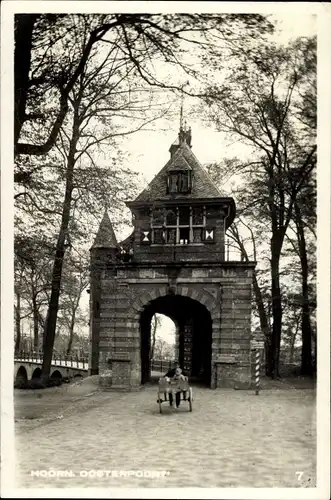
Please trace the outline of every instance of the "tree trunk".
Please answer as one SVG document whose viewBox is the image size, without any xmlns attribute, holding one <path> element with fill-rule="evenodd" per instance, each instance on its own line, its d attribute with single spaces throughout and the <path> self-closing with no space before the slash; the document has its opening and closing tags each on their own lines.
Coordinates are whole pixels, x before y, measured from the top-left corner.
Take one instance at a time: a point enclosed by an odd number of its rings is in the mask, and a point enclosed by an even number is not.
<svg viewBox="0 0 331 500">
<path fill-rule="evenodd" d="M 271 377 L 275 378 L 279 376 L 279 363 L 280 347 L 282 323 L 282 306 L 279 275 L 279 267 L 281 246 L 278 240 L 277 236 L 273 235 L 271 242 L 271 275 L 272 281 L 271 285 L 272 299 L 272 315 L 273 319 L 272 332 L 270 347 L 270 351 L 268 361 L 269 365 L 267 370 Z"/>
<path fill-rule="evenodd" d="M 14 83 L 15 87 L 14 112 L 14 144 L 17 145 L 26 116 L 26 105 L 27 95 L 29 88 L 29 75 L 31 63 L 32 35 L 35 23 L 39 16 L 34 14 L 19 14 L 15 16 L 15 40 L 14 63 Z"/>
<path fill-rule="evenodd" d="M 34 332 L 33 343 L 34 347 L 34 351 L 38 352 L 39 350 L 39 315 L 36 297 L 36 296 L 33 290 L 32 302 L 33 306 L 33 316 Z"/>
<path fill-rule="evenodd" d="M 45 338 L 45 329 L 46 321 L 41 314 L 39 310 L 38 311 L 38 323 L 40 328 L 43 333 L 42 340 L 43 341 L 39 343 L 39 349 L 43 352 L 44 352 Z"/>
<path fill-rule="evenodd" d="M 47 331 L 47 327 L 48 319 L 47 321 L 48 315 L 48 310 L 47 312 L 46 319 L 45 318 L 43 333 L 43 335 L 42 350 L 44 354 L 45 352 L 46 337 Z"/>
<path fill-rule="evenodd" d="M 314 336 L 314 333 L 313 335 L 314 339 L 314 353 L 313 370 L 313 374 L 316 374 L 317 370 L 317 340 L 316 331 Z M 313 333 L 313 330 L 312 332 Z"/>
<path fill-rule="evenodd" d="M 62 214 L 61 226 L 57 242 L 54 262 L 52 276 L 51 293 L 45 328 L 44 350 L 42 370 L 42 379 L 46 382 L 48 381 L 50 374 L 56 328 L 62 273 L 65 250 L 66 237 L 68 230 L 73 187 L 73 178 L 76 148 L 79 136 L 78 119 L 78 112 L 75 108 L 73 131 L 68 157 L 66 176 L 66 188 Z"/>
<path fill-rule="evenodd" d="M 271 333 L 269 325 L 266 311 L 262 296 L 261 290 L 258 283 L 255 270 L 253 272 L 253 289 L 258 310 L 260 323 L 261 331 L 264 337 L 265 351 L 265 374 L 270 376 L 268 368 L 270 365 L 269 359 L 270 357 Z"/>
<path fill-rule="evenodd" d="M 296 328 L 294 333 L 291 339 L 290 352 L 290 356 L 289 363 L 293 365 L 294 355 L 295 341 L 297 336 L 299 324 L 299 318 L 297 318 L 296 321 Z"/>
<path fill-rule="evenodd" d="M 74 330 L 75 320 L 76 308 L 73 309 L 69 330 L 69 339 L 67 347 L 66 355 L 69 356 L 71 352 L 73 340 Z"/>
<path fill-rule="evenodd" d="M 21 315 L 20 298 L 20 294 L 17 290 L 15 291 L 16 297 L 16 305 L 15 309 L 16 315 L 15 313 L 16 330 L 15 351 L 14 351 L 16 356 L 19 353 L 21 341 Z"/>
<path fill-rule="evenodd" d="M 154 316 L 154 320 L 152 330 L 152 339 L 150 351 L 150 359 L 153 359 L 155 346 L 156 335 L 157 325 L 157 320 L 156 316 Z"/>
<path fill-rule="evenodd" d="M 310 316 L 309 303 L 308 274 L 308 263 L 306 245 L 303 223 L 299 206 L 295 203 L 295 212 L 298 243 L 301 267 L 302 291 L 302 346 L 301 369 L 301 375 L 312 375 L 313 371 L 312 358 L 312 336 Z"/>
</svg>

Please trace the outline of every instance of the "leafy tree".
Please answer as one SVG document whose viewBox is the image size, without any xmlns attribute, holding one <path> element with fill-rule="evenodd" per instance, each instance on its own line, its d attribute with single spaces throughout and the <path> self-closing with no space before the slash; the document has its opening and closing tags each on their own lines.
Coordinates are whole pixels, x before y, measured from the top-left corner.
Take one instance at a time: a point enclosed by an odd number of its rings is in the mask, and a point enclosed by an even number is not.
<svg viewBox="0 0 331 500">
<path fill-rule="evenodd" d="M 83 292 L 85 291 L 89 283 L 89 264 L 86 258 L 80 255 L 73 255 L 71 251 L 66 257 L 66 260 L 64 264 L 63 277 L 61 285 L 62 292 L 59 310 L 60 315 L 58 318 L 59 324 L 62 324 L 68 330 L 68 343 L 66 349 L 66 355 L 70 355 L 72 350 L 73 344 L 75 337 L 75 329 L 81 324 L 86 327 L 85 318 L 79 315 L 79 307 Z"/>
<path fill-rule="evenodd" d="M 14 349 L 15 355 L 17 355 L 20 349 L 21 343 L 21 297 L 19 287 L 16 286 L 15 289 L 16 304 L 14 304 L 15 318 L 16 335 L 15 340 L 15 345 Z"/>
<path fill-rule="evenodd" d="M 71 111 L 66 124 L 60 131 L 60 142 L 55 146 L 59 156 L 53 158 L 52 164 L 57 166 L 58 177 L 57 184 L 63 186 L 64 196 L 62 207 L 60 199 L 55 201 L 61 215 L 60 229 L 56 237 L 55 257 L 52 272 L 51 291 L 45 327 L 45 340 L 43 364 L 43 376 L 48 378 L 55 336 L 64 259 L 66 251 L 71 248 L 73 235 L 82 230 L 79 214 L 84 206 L 85 215 L 88 210 L 93 213 L 100 211 L 101 205 L 109 197 L 113 204 L 118 203 L 125 192 L 128 193 L 127 178 L 125 181 L 125 172 L 112 162 L 111 166 L 97 165 L 94 159 L 101 145 L 114 146 L 114 137 L 132 132 L 132 130 L 115 130 L 110 121 L 116 114 L 121 117 L 121 113 L 128 113 L 135 104 L 134 98 L 124 86 L 123 80 L 127 75 L 127 67 L 123 73 L 121 61 L 118 66 L 110 68 L 107 55 L 98 65 L 92 67 L 81 76 L 69 99 Z M 141 128 L 149 119 L 145 117 L 136 127 Z M 56 158 L 61 158 L 61 163 L 57 163 Z M 133 124 L 135 119 L 131 110 Z M 101 124 L 95 120 L 101 118 Z"/>
<path fill-rule="evenodd" d="M 166 341 L 162 339 L 159 337 L 157 337 L 155 342 L 154 351 L 154 358 L 162 360 L 167 358 L 169 359 L 173 359 L 175 354 L 175 352 L 174 345 L 170 344 Z"/>
<path fill-rule="evenodd" d="M 290 244 L 290 248 L 286 252 L 295 258 L 299 259 L 300 267 L 297 273 L 300 277 L 301 283 L 301 292 L 299 304 L 299 310 L 301 310 L 301 336 L 302 340 L 301 371 L 301 375 L 311 375 L 316 367 L 314 367 L 312 351 L 312 342 L 316 334 L 312 325 L 314 323 L 315 301 L 316 275 L 316 251 L 315 236 L 312 237 L 312 232 L 306 225 L 299 203 L 296 203 L 293 217 L 295 224 L 292 230 L 294 237 L 290 234 L 287 234 L 287 240 Z M 291 263 L 292 268 L 293 270 L 293 263 Z"/>
<path fill-rule="evenodd" d="M 265 262 L 266 260 L 269 267 L 269 260 L 267 256 L 263 257 L 265 253 L 265 249 L 263 249 L 264 235 L 264 229 L 245 209 L 245 205 L 246 199 L 241 199 L 241 191 L 232 186 L 232 191 L 226 188 L 241 170 L 242 165 L 237 158 L 224 158 L 222 162 L 207 165 L 206 169 L 213 180 L 219 187 L 226 196 L 234 195 L 236 197 L 238 208 L 236 221 L 231 225 L 227 232 L 229 241 L 228 246 L 238 250 L 242 260 L 247 262 L 252 261 L 257 263 L 257 267 L 253 271 L 253 312 L 258 316 L 260 328 L 266 339 L 270 339 L 271 335 L 271 326 L 268 314 L 268 309 L 267 304 L 270 298 L 270 283 L 265 280 L 266 269 Z M 267 358 L 265 366 L 269 365 Z M 266 349 L 266 358 L 268 355 L 268 350 Z"/>
<path fill-rule="evenodd" d="M 206 100 L 210 110 L 210 116 L 217 128 L 242 141 L 251 148 L 252 160 L 241 167 L 241 172 L 246 184 L 242 191 L 242 199 L 247 198 L 242 206 L 243 214 L 254 214 L 255 220 L 268 221 L 270 240 L 272 309 L 272 333 L 268 347 L 268 374 L 274 377 L 279 375 L 278 367 L 283 313 L 279 267 L 285 236 L 292 219 L 299 193 L 304 189 L 316 165 L 316 150 L 315 135 L 311 119 L 306 124 L 306 116 L 303 112 L 305 95 L 308 88 L 314 85 L 314 78 L 310 78 L 310 73 L 315 73 L 316 39 L 298 39 L 287 47 L 277 48 L 271 45 L 261 46 L 258 54 L 253 54 L 250 61 L 245 60 L 235 71 L 231 72 L 223 84 L 211 86 L 209 96 Z"/>
<path fill-rule="evenodd" d="M 25 305 L 24 310 L 24 315 L 20 318 L 32 318 L 33 324 L 33 339 L 34 350 L 38 351 L 40 346 L 39 331 L 42 324 L 42 310 L 47 302 L 47 295 L 49 275 L 49 270 L 51 259 L 51 250 L 46 242 L 43 238 L 17 234 L 15 240 L 15 287 L 17 300 L 16 313 L 17 322 L 22 301 Z M 19 335 L 17 335 L 17 343 L 19 343 Z"/>
</svg>

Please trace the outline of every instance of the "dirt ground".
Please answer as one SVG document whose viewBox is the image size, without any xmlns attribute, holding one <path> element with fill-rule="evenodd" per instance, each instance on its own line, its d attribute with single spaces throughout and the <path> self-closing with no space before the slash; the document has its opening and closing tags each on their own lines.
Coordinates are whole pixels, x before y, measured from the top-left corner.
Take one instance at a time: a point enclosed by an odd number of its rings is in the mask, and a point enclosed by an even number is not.
<svg viewBox="0 0 331 500">
<path fill-rule="evenodd" d="M 206 388 L 194 387 L 193 411 L 189 413 L 187 403 L 182 403 L 178 411 L 164 404 L 160 415 L 156 399 L 156 385 L 148 385 L 136 393 L 100 392 L 96 377 L 89 377 L 82 382 L 71 385 L 36 391 L 15 390 L 15 418 L 17 487 L 27 488 L 116 487 L 316 487 L 316 437 L 315 390 L 311 382 L 304 379 L 285 380 L 272 382 L 262 380 L 261 393 L 257 397 L 254 392 L 228 389 L 214 391 Z"/>
</svg>

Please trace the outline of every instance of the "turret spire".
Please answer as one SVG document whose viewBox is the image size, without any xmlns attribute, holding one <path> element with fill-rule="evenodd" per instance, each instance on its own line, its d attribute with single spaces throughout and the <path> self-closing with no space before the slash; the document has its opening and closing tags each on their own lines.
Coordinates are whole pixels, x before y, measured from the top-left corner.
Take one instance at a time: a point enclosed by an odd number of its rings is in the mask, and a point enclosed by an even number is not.
<svg viewBox="0 0 331 500">
<path fill-rule="evenodd" d="M 106 209 L 99 227 L 99 229 L 93 244 L 92 248 L 117 248 L 118 244 L 116 238 L 111 221 L 108 214 L 107 209 Z"/>
</svg>

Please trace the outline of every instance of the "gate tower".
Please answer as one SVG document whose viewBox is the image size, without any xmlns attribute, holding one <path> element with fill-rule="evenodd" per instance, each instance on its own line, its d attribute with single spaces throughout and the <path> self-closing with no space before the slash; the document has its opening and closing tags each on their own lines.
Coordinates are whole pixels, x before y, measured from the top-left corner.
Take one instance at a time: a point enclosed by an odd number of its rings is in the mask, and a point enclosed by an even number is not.
<svg viewBox="0 0 331 500">
<path fill-rule="evenodd" d="M 225 233 L 235 218 L 235 203 L 232 197 L 223 197 L 193 153 L 191 146 L 191 130 L 181 125 L 177 140 L 171 145 L 169 161 L 135 200 L 126 203 L 132 212 L 134 228 L 132 234 L 125 241 L 117 242 L 109 216 L 105 213 L 91 250 L 90 325 L 90 374 L 100 374 L 100 383 L 104 388 L 119 389 L 136 389 L 150 379 L 150 348 L 151 318 L 156 313 L 165 314 L 175 322 L 177 350 L 180 363 L 192 378 L 199 379 L 210 387 L 249 387 L 251 378 L 250 365 L 251 304 L 252 275 L 255 262 L 230 261 L 225 258 Z"/>
</svg>

